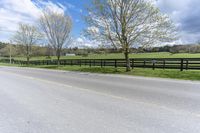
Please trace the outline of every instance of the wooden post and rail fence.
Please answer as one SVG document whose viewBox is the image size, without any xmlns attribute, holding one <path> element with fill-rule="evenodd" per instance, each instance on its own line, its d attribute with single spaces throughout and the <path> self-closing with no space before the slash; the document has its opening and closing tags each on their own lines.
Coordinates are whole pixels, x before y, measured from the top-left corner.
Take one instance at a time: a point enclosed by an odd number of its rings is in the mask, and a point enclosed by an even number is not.
<svg viewBox="0 0 200 133">
<path fill-rule="evenodd" d="M 187 70 L 200 70 L 200 58 L 152 58 L 131 58 L 130 61 L 131 67 L 132 69 L 137 68 L 152 68 L 153 70 L 158 69 L 179 69 L 180 71 Z M 68 65 L 72 66 L 77 65 L 81 67 L 84 66 L 88 66 L 92 67 L 96 66 L 103 67 L 112 67 L 116 68 L 121 67 L 126 67 L 126 60 L 124 59 L 64 59 L 60 60 L 60 65 L 64 65 L 62 66 Z M 28 62 L 31 65 L 57 65 L 57 60 L 36 60 Z M 23 65 L 27 65 L 27 61 L 17 60 L 12 59 L 12 63 L 15 64 Z M 11 61 L 8 59 L 1 59 L 0 62 L 4 63 L 8 63 Z"/>
</svg>

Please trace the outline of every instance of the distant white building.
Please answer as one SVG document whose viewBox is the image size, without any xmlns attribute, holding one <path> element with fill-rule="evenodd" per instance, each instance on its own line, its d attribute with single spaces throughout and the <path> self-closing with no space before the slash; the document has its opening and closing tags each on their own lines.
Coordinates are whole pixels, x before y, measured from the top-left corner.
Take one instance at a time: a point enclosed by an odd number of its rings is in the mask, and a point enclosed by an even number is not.
<svg viewBox="0 0 200 133">
<path fill-rule="evenodd" d="M 77 56 L 74 54 L 68 54 L 68 53 L 64 56 Z"/>
</svg>

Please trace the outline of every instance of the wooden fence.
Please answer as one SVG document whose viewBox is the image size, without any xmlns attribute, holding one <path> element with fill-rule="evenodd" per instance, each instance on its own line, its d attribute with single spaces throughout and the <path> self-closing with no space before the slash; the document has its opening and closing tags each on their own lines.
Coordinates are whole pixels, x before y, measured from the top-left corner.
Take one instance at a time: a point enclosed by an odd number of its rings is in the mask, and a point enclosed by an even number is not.
<svg viewBox="0 0 200 133">
<path fill-rule="evenodd" d="M 178 69 L 182 71 L 185 70 L 200 70 L 200 58 L 156 58 L 152 59 L 148 58 L 132 58 L 130 59 L 131 67 L 134 68 L 148 68 L 157 69 L 155 68 L 164 69 Z M 60 60 L 60 65 L 69 65 L 74 66 L 72 65 L 87 66 L 91 66 L 89 67 L 97 66 L 104 67 L 109 66 L 117 68 L 118 67 L 126 67 L 126 63 L 125 59 L 66 59 L 64 60 Z M 57 65 L 57 60 L 36 60 L 34 61 L 30 61 L 29 65 Z M 23 65 L 27 65 L 27 61 L 17 60 L 12 59 L 12 63 L 17 64 Z M 8 63 L 11 61 L 7 59 L 2 59 L 0 62 Z"/>
</svg>

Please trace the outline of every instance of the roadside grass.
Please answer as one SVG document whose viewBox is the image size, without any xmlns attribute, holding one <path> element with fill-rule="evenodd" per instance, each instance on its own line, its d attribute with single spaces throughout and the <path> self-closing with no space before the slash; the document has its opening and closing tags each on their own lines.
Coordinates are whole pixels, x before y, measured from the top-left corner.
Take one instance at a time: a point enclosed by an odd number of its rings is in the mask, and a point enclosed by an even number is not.
<svg viewBox="0 0 200 133">
<path fill-rule="evenodd" d="M 86 72 L 94 73 L 113 74 L 120 74 L 125 75 L 140 76 L 149 77 L 168 78 L 175 79 L 194 80 L 200 80 L 200 71 L 196 70 L 180 71 L 181 70 L 168 69 L 162 70 L 164 69 L 157 69 L 153 70 L 148 68 L 136 68 L 129 72 L 127 72 L 126 73 L 125 68 L 118 68 L 116 69 L 112 67 L 106 67 L 100 68 L 102 67 L 97 67 L 81 66 L 83 67 L 77 66 L 59 66 L 59 67 L 56 65 L 46 65 L 36 66 L 32 65 L 28 67 L 36 68 L 50 69 L 59 70 L 73 71 Z M 26 67 L 28 66 L 21 66 L 17 65 L 0 63 L 1 66 L 13 66 Z"/>
<path fill-rule="evenodd" d="M 144 53 L 130 54 L 130 58 L 200 58 L 200 53 L 196 54 L 182 53 L 176 54 L 172 54 L 168 52 L 156 52 L 154 53 Z M 62 56 L 61 59 L 124 59 L 124 57 L 123 53 L 113 53 L 115 54 L 111 53 L 113 54 L 90 54 L 86 57 L 80 56 Z M 36 57 L 32 57 L 31 60 L 45 60 L 49 59 L 45 56 L 40 56 Z M 26 60 L 26 58 L 24 57 L 14 57 L 14 59 L 19 60 Z M 51 59 L 57 59 L 57 57 L 55 56 L 51 56 Z"/>
<path fill-rule="evenodd" d="M 0 66 L 13 66 L 20 67 L 20 65 L 14 64 L 4 63 L 0 63 Z"/>
</svg>

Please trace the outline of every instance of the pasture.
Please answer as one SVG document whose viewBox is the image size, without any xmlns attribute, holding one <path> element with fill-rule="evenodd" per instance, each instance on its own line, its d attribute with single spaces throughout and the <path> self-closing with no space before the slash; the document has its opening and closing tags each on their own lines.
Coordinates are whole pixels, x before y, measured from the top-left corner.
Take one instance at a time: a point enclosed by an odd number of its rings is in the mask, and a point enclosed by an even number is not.
<svg viewBox="0 0 200 133">
<path fill-rule="evenodd" d="M 166 52 L 159 52 L 161 53 L 155 52 L 157 53 L 144 53 L 130 54 L 129 57 L 132 58 L 200 58 L 200 53 L 196 54 L 183 53 L 173 54 Z M 82 56 L 62 56 L 61 59 L 124 59 L 124 57 L 123 53 L 110 53 L 112 54 L 108 53 L 110 54 L 90 54 L 86 57 Z M 31 60 L 43 60 L 50 59 L 45 56 L 40 56 L 36 57 L 32 57 Z M 13 57 L 14 59 L 19 60 L 26 60 L 26 58 L 24 57 Z M 55 59 L 58 57 L 54 56 L 51 56 L 50 60 L 51 59 Z"/>
</svg>

